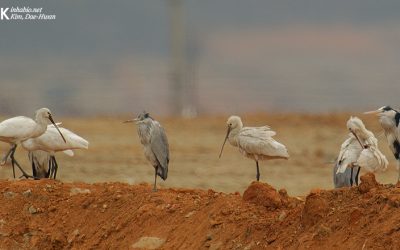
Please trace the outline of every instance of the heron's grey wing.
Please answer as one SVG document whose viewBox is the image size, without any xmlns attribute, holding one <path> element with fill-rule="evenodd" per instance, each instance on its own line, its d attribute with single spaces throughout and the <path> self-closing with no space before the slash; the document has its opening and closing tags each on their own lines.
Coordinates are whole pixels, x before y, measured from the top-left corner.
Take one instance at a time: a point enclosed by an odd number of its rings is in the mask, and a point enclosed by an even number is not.
<svg viewBox="0 0 400 250">
<path fill-rule="evenodd" d="M 349 164 L 357 161 L 357 160 L 360 155 L 362 150 L 361 146 L 358 142 L 354 137 L 351 134 L 349 138 L 345 140 L 341 146 L 341 149 L 337 160 L 338 168 L 336 173 L 343 173 L 345 172 L 348 165 Z"/>
<path fill-rule="evenodd" d="M 271 137 L 266 135 L 264 130 L 263 136 L 258 137 L 261 131 L 256 131 L 253 133 L 249 130 L 242 133 L 242 131 L 238 134 L 236 138 L 238 143 L 239 148 L 240 148 L 246 152 L 252 154 L 256 154 L 270 156 L 275 156 L 288 158 L 289 156 L 286 147 L 282 144 L 278 142 Z"/>
<path fill-rule="evenodd" d="M 169 159 L 169 146 L 166 134 L 164 128 L 157 122 L 155 122 L 152 132 L 151 137 L 151 148 L 158 161 L 164 169 L 168 167 Z"/>
</svg>

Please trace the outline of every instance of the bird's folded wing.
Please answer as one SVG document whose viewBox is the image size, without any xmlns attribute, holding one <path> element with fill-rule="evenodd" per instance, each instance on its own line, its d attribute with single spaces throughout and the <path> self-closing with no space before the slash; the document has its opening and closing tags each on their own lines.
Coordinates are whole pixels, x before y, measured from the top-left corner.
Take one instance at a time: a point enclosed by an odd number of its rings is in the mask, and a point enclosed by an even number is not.
<svg viewBox="0 0 400 250">
<path fill-rule="evenodd" d="M 276 141 L 271 137 L 264 136 L 262 137 L 256 137 L 253 135 L 249 135 L 240 133 L 237 137 L 238 146 L 243 150 L 251 154 L 256 154 L 270 156 L 276 156 L 288 158 L 289 156 L 286 147 L 282 144 Z"/>
<path fill-rule="evenodd" d="M 151 140 L 150 138 L 152 152 L 154 153 L 162 167 L 166 168 L 168 167 L 169 159 L 169 147 L 168 142 L 165 131 L 164 130 L 158 122 L 155 122 L 151 135 Z"/>
<path fill-rule="evenodd" d="M 365 140 L 364 145 L 372 146 L 377 147 L 378 143 L 378 141 L 372 133 L 372 136 L 369 137 Z"/>
<path fill-rule="evenodd" d="M 276 132 L 271 130 L 270 127 L 266 126 L 262 126 L 264 127 L 245 127 L 240 130 L 240 135 L 245 136 L 251 137 L 258 138 L 266 139 L 272 137 L 276 135 Z"/>
<path fill-rule="evenodd" d="M 336 173 L 344 173 L 347 167 L 350 163 L 352 163 L 356 162 L 361 153 L 362 149 L 360 144 L 359 143 L 354 137 L 355 136 L 350 136 L 349 138 L 345 140 L 341 146 L 341 148 L 337 161 L 338 168 Z"/>
<path fill-rule="evenodd" d="M 14 117 L 6 120 L 0 123 L 0 137 L 25 138 L 29 138 L 36 127 L 36 125 L 35 121 L 27 117 L 21 116 L 17 116 L 19 117 Z"/>
<path fill-rule="evenodd" d="M 357 159 L 357 164 L 362 167 L 371 172 L 384 171 L 387 169 L 388 162 L 385 156 L 376 148 L 370 147 L 372 148 L 363 149 L 358 160 Z"/>
</svg>

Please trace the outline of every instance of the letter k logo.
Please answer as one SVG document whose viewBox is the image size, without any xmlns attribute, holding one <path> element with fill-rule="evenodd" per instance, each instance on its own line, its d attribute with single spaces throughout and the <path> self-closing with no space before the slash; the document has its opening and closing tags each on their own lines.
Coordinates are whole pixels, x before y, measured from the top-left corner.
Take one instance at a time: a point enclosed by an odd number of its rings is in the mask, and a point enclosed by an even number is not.
<svg viewBox="0 0 400 250">
<path fill-rule="evenodd" d="M 2 20 L 7 19 L 5 20 L 9 20 L 9 16 L 8 18 L 7 13 L 9 9 L 10 8 L 1 8 L 0 11 L 1 9 L 0 14 L 0 19 Z"/>
</svg>

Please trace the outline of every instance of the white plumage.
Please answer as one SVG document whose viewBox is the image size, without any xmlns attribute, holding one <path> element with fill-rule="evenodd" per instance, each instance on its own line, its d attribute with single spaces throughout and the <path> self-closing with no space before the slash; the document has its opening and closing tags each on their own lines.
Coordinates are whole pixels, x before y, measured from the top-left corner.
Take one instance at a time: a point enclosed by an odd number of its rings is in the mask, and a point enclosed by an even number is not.
<svg viewBox="0 0 400 250">
<path fill-rule="evenodd" d="M 360 144 L 354 136 L 354 135 L 350 133 L 348 138 L 342 143 L 339 155 L 335 163 L 333 175 L 333 179 L 335 188 L 338 188 L 348 186 L 352 186 L 353 182 L 358 183 L 358 179 L 359 167 L 355 167 L 355 169 L 346 167 L 350 165 L 355 162 L 356 162 L 360 155 L 362 150 L 362 148 Z M 354 169 L 357 173 L 354 177 L 353 175 Z"/>
<path fill-rule="evenodd" d="M 347 167 L 354 167 L 356 166 L 361 167 L 368 171 L 372 172 L 383 171 L 387 169 L 388 162 L 385 156 L 381 152 L 378 147 L 378 142 L 374 135 L 371 131 L 367 130 L 364 124 L 359 118 L 355 117 L 350 117 L 347 123 L 347 127 L 350 131 L 349 138 L 342 144 L 340 153 L 339 154 L 337 162 L 338 166 L 336 174 L 343 173 L 345 172 Z"/>
<path fill-rule="evenodd" d="M 66 139 L 66 143 L 58 136 L 56 127 L 53 125 L 48 125 L 45 133 L 40 136 L 35 138 L 31 138 L 22 142 L 21 144 L 23 148 L 30 152 L 29 157 L 32 164 L 33 173 L 35 178 L 43 178 L 44 169 L 48 169 L 46 172 L 49 174 L 44 177 L 51 177 L 51 173 L 55 179 L 56 176 L 58 165 L 55 159 L 55 153 L 61 151 L 70 156 L 73 156 L 74 154 L 72 150 L 77 149 L 88 149 L 89 143 L 88 141 L 69 130 L 61 127 L 59 129 L 63 134 Z M 49 158 L 48 163 L 44 163 L 48 157 Z M 48 156 L 46 156 L 42 151 L 47 152 Z M 40 175 L 36 176 L 37 173 L 41 173 Z"/>
<path fill-rule="evenodd" d="M 384 171 L 386 170 L 388 165 L 388 161 L 386 157 L 383 155 L 379 149 L 373 147 L 369 147 L 362 150 L 361 154 L 356 163 L 357 165 L 362 167 L 371 172 L 377 172 Z"/>
<path fill-rule="evenodd" d="M 61 127 L 59 129 L 65 137 L 67 142 L 65 142 L 58 136 L 58 132 L 56 128 L 52 124 L 47 126 L 47 131 L 40 136 L 35 138 L 31 138 L 26 140 L 21 143 L 24 149 L 28 151 L 40 150 L 48 152 L 53 155 L 57 152 L 61 151 L 77 149 L 88 149 L 89 142 L 71 131 L 65 128 Z"/>
<path fill-rule="evenodd" d="M 24 177 L 29 177 L 14 158 L 14 154 L 18 144 L 30 138 L 34 138 L 40 136 L 45 132 L 47 128 L 47 124 L 49 120 L 54 124 L 50 110 L 46 108 L 42 108 L 37 110 L 35 114 L 35 120 L 28 117 L 20 116 L 8 119 L 0 123 L 0 141 L 2 141 L 11 144 L 12 146 L 8 153 L 4 156 L 1 162 L 3 166 L 10 155 L 12 162 L 14 179 L 15 175 L 14 164 L 16 164 L 22 172 Z M 61 138 L 65 141 L 63 135 L 58 131 Z"/>
<path fill-rule="evenodd" d="M 259 180 L 259 170 L 258 161 L 262 160 L 275 159 L 288 159 L 289 155 L 286 147 L 282 144 L 271 138 L 277 134 L 273 131 L 268 126 L 258 127 L 243 127 L 240 117 L 236 116 L 230 116 L 227 122 L 228 130 L 224 142 L 221 149 L 220 158 L 226 141 L 227 139 L 231 145 L 239 148 L 239 151 L 245 156 L 256 161 L 257 171 L 257 180 Z"/>
</svg>

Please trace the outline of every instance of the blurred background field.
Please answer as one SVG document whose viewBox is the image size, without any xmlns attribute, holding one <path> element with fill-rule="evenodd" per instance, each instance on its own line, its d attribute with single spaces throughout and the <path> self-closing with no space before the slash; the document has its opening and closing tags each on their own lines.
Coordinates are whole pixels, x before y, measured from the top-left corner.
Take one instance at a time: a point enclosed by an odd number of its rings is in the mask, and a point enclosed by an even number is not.
<svg viewBox="0 0 400 250">
<path fill-rule="evenodd" d="M 271 114 L 241 115 L 245 125 L 252 126 L 270 125 L 277 133 L 276 139 L 286 145 L 291 157 L 288 161 L 282 160 L 273 160 L 260 163 L 261 181 L 270 183 L 277 188 L 286 188 L 291 195 L 304 195 L 314 188 L 332 189 L 332 162 L 337 156 L 342 142 L 346 139 L 348 132 L 345 125 L 350 114 L 339 114 L 333 113 L 322 115 L 285 114 Z M 177 187 L 211 189 L 227 192 L 244 191 L 255 178 L 255 163 L 241 155 L 237 149 L 227 144 L 221 159 L 217 159 L 226 131 L 226 116 L 202 116 L 194 119 L 172 118 L 161 118 L 168 135 L 171 151 L 171 158 L 168 178 L 166 182 L 158 181 L 161 187 Z M 152 183 L 154 171 L 143 155 L 143 151 L 133 124 L 125 124 L 121 122 L 130 116 L 123 116 L 110 118 L 104 117 L 86 119 L 80 118 L 57 118 L 66 127 L 88 139 L 90 143 L 88 151 L 76 151 L 75 157 L 69 157 L 61 153 L 56 154 L 60 166 L 58 176 L 60 180 L 71 182 L 111 182 L 118 181 L 136 184 L 143 182 Z M 397 177 L 394 158 L 389 151 L 384 135 L 379 137 L 380 148 L 388 158 L 390 165 L 386 172 L 377 174 L 377 179 L 384 183 L 394 183 Z M 367 117 L 358 113 L 360 118 L 364 119 L 367 127 L 377 135 L 382 132 L 376 117 Z M 31 171 L 27 158 L 27 152 L 19 148 L 16 155 L 25 169 Z M 0 168 L 0 178 L 12 178 L 12 173 L 10 164 Z M 5 152 L 6 144 L 1 143 L 1 152 Z"/>
<path fill-rule="evenodd" d="M 41 7 L 49 14 L 57 14 L 56 21 L 26 22 L 1 22 L 0 31 L 5 35 L 0 37 L 0 50 L 2 59 L 0 63 L 0 114 L 14 114 L 32 115 L 33 110 L 43 106 L 49 107 L 55 114 L 73 116 L 113 115 L 140 112 L 144 109 L 160 115 L 192 115 L 267 112 L 292 112 L 313 113 L 361 111 L 380 107 L 387 104 L 398 106 L 400 53 L 400 0 L 371 1 L 339 0 L 334 1 L 304 0 L 297 1 L 223 0 L 216 1 L 172 0 L 141 1 L 121 0 L 115 3 L 108 0 L 56 1 L 37 0 L 28 3 L 33 7 Z M 27 1 L 3 0 L 2 6 L 26 5 Z"/>
</svg>

